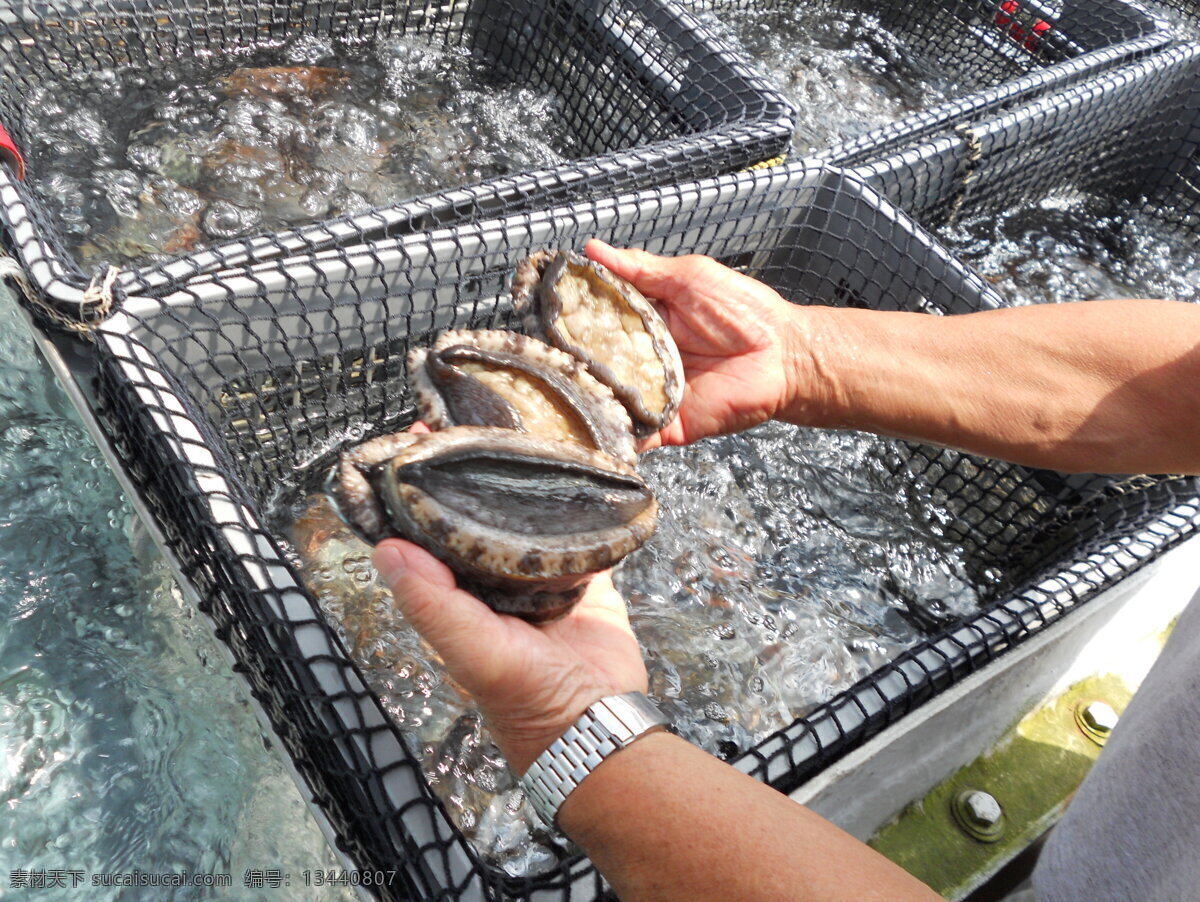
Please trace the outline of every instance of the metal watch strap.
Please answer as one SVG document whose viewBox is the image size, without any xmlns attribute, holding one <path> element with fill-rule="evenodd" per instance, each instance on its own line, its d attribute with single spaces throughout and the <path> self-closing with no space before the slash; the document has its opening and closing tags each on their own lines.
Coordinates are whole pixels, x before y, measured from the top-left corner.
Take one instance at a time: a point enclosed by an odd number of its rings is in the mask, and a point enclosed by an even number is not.
<svg viewBox="0 0 1200 902">
<path fill-rule="evenodd" d="M 547 825 L 554 826 L 558 810 L 568 795 L 606 758 L 617 750 L 623 748 L 654 727 L 667 725 L 666 719 L 652 702 L 641 692 L 630 692 L 603 698 L 592 704 L 568 730 L 537 758 L 521 779 L 521 785 L 538 815 Z"/>
</svg>

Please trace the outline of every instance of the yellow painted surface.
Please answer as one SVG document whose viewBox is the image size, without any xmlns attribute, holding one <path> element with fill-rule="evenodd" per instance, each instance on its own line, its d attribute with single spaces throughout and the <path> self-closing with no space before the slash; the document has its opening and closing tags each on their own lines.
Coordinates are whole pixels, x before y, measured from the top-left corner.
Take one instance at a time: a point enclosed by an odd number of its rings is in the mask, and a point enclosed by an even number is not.
<svg viewBox="0 0 1200 902">
<path fill-rule="evenodd" d="M 870 845 L 948 898 L 957 898 L 971 890 L 1053 825 L 1101 751 L 1101 747 L 1083 734 L 1075 720 L 1075 707 L 1092 700 L 1106 701 L 1119 713 L 1125 710 L 1133 691 L 1119 676 L 1093 676 L 1070 687 L 1064 694 L 1026 716 L 989 751 L 931 791 L 924 799 L 912 804 L 870 840 Z M 955 796 L 967 789 L 984 790 L 997 799 L 1004 812 L 1004 833 L 996 843 L 985 843 L 972 838 L 960 829 L 950 809 Z"/>
</svg>

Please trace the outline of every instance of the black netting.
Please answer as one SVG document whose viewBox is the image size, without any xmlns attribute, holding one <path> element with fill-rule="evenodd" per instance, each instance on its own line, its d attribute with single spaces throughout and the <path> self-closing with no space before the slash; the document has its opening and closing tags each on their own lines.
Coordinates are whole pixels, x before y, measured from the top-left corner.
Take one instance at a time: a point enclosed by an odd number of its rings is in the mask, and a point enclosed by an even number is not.
<svg viewBox="0 0 1200 902">
<path fill-rule="evenodd" d="M 1200 6 L 1193 0 L 1152 0 L 1152 2 L 1146 2 L 1145 6 L 1157 16 L 1163 19 L 1168 29 L 1179 37 L 1193 40 L 1200 35 Z"/>
<path fill-rule="evenodd" d="M 998 214 L 1025 206 L 1033 217 L 1048 221 L 1064 215 L 1101 223 L 1116 223 L 1115 232 L 1100 239 L 1118 246 L 1128 245 L 1129 222 L 1152 223 L 1157 234 L 1188 247 L 1200 225 L 1200 84 L 1195 77 L 1200 46 L 1186 45 L 1114 70 L 1085 84 L 1050 95 L 1027 107 L 959 127 L 957 134 L 910 146 L 854 170 L 892 202 L 928 226 L 948 232 L 963 221 L 989 222 Z M 1055 538 L 1062 516 L 1120 497 L 1128 481 L 1031 472 L 1023 468 L 941 452 L 917 452 L 908 464 L 950 498 L 960 521 L 953 529 L 954 538 L 977 549 L 981 560 L 1005 565 L 1015 546 L 1022 557 L 1037 552 L 1050 561 L 1060 552 Z M 1196 286 L 1189 286 L 1178 299 L 1196 300 Z M 1131 246 L 1121 249 L 1126 254 L 1146 253 Z"/>
<path fill-rule="evenodd" d="M 1018 204 L 1071 189 L 1103 194 L 1128 213 L 1140 209 L 1190 233 L 1197 226 L 1197 121 L 1196 46 L 1187 44 L 1118 68 L 1025 107 L 961 124 L 955 133 L 904 147 L 852 168 L 891 201 L 931 226 L 981 213 L 998 212 Z"/>
<path fill-rule="evenodd" d="M 65 315 L 93 319 L 102 302 L 82 292 L 113 253 L 122 271 L 116 293 L 159 293 L 198 272 L 530 208 L 735 170 L 775 156 L 788 147 L 792 119 L 779 93 L 673 3 L 569 0 L 540 5 L 521 0 L 462 0 L 444 5 L 312 0 L 246 4 L 181 0 L 109 0 L 97 3 L 58 1 L 0 4 L 0 48 L 4 49 L 0 119 L 30 156 L 30 175 L 42 194 L 0 172 L 0 198 L 14 246 L 42 295 Z M 135 191 L 104 135 L 113 109 L 144 103 L 144 74 L 200 67 L 209 77 L 221 68 L 278 64 L 281 49 L 309 39 L 329 40 L 356 52 L 387 38 L 410 35 L 470 54 L 497 79 L 554 95 L 551 118 L 570 135 L 569 162 L 554 166 L 515 162 L 503 174 L 462 172 L 437 190 L 429 185 L 388 203 L 371 194 L 331 205 L 322 201 L 334 192 L 324 181 L 295 203 L 316 209 L 268 232 L 250 220 L 235 238 L 194 214 L 186 196 L 168 225 L 160 224 L 163 186 L 150 177 Z M 716 13 L 737 7 L 764 15 L 842 13 L 864 17 L 895 34 L 901 43 L 882 55 L 919 55 L 944 83 L 950 102 L 918 104 L 919 112 L 837 147 L 814 147 L 817 158 L 860 159 L 903 140 L 936 133 L 969 115 L 994 110 L 1161 46 L 1169 36 L 1140 5 L 1115 0 L 1047 5 L 1011 0 L 913 0 L 904 3 L 834 2 L 804 5 L 773 2 L 711 4 Z M 152 204 L 130 228 L 119 228 L 102 251 L 84 249 L 101 227 L 92 188 L 45 176 L 56 155 L 91 155 L 62 141 L 36 141 L 46 125 L 31 121 L 31 108 L 69 132 L 88 137 L 99 167 L 112 168 L 118 205 Z M 97 99 L 95 111 L 78 110 L 59 95 Z M 113 126 L 117 145 L 131 129 Z M 202 250 L 200 227 L 214 244 Z M 412 142 L 429 144 L 418 127 Z M 418 150 L 439 156 L 436 144 Z"/>
<path fill-rule="evenodd" d="M 1169 37 L 1162 21 L 1138 4 L 1081 2 L 1049 5 L 1008 0 L 941 0 L 893 3 L 851 0 L 798 3 L 787 0 L 703 0 L 690 4 L 706 23 L 753 59 L 766 80 L 797 107 L 798 128 L 793 152 L 825 160 L 867 159 L 900 142 L 937 133 L 968 117 L 1022 102 L 1122 60 L 1145 54 L 1163 46 Z M 889 118 L 884 107 L 847 117 L 838 141 L 814 141 L 805 132 L 805 107 L 818 100 L 817 119 L 830 116 L 807 74 L 778 65 L 782 42 L 763 38 L 769 32 L 809 34 L 824 25 L 833 33 L 853 36 L 838 52 L 852 56 L 865 44 L 879 57 L 875 67 L 899 85 L 892 91 L 930 95 L 921 112 L 897 119 Z M 806 53 L 798 57 L 801 67 L 826 65 Z M 882 82 L 875 90 L 889 93 Z M 863 105 L 861 97 L 848 102 Z M 924 87 L 908 86 L 910 80 Z"/>
<path fill-rule="evenodd" d="M 388 60 L 405 55 L 404 78 L 422 74 L 425 57 L 444 47 L 470 58 L 473 74 L 494 87 L 537 92 L 544 105 L 500 111 L 498 144 L 514 132 L 544 127 L 541 121 L 505 123 L 504 115 L 551 117 L 557 133 L 560 166 L 514 158 L 477 172 L 471 159 L 487 150 L 445 112 L 458 97 L 413 95 L 409 84 L 383 88 L 428 115 L 367 146 L 380 165 L 403 169 L 410 157 L 461 155 L 463 162 L 436 185 L 415 184 L 403 201 L 386 203 L 364 188 L 340 206 L 349 211 L 374 197 L 378 211 L 369 215 L 305 215 L 304 204 L 338 212 L 320 203 L 337 185 L 296 175 L 291 157 L 286 170 L 259 177 L 265 193 L 312 188 L 289 215 L 300 228 L 261 235 L 249 220 L 244 237 L 220 243 L 209 221 L 184 209 L 152 236 L 120 229 L 95 256 L 127 268 L 120 282 L 132 292 L 160 290 L 203 269 L 385 233 L 402 233 L 540 204 L 728 172 L 778 155 L 791 134 L 790 110 L 781 99 L 715 43 L 686 13 L 652 0 L 553 0 L 465 0 L 444 4 L 327 0 L 246 3 L 175 0 L 109 0 L 99 3 L 56 2 L 4 4 L 0 11 L 1 121 L 29 157 L 29 183 L 6 179 L 0 187 L 12 241 L 41 290 L 69 309 L 92 276 L 88 253 L 89 189 L 49 175 L 63 159 L 95 154 L 89 163 L 105 173 L 104 190 L 119 195 L 133 170 L 120 147 L 143 141 L 145 121 L 121 119 L 125 107 L 148 106 L 171 87 L 154 81 L 160 71 L 201 91 L 239 67 L 259 68 L 234 86 L 265 109 L 278 99 L 261 73 L 265 67 L 292 66 L 313 41 L 329 42 L 363 82 L 384 83 L 397 71 L 378 64 L 380 42 L 391 41 Z M 136 205 L 149 193 L 164 194 L 203 178 L 205 165 L 272 166 L 271 148 L 247 139 L 209 149 L 197 177 L 194 161 L 145 164 L 154 173 L 169 173 L 171 185 L 148 179 L 124 201 Z M 319 95 L 336 76 L 304 82 L 319 105 L 312 114 L 327 131 L 353 129 L 344 111 L 323 109 Z M 172 137 L 153 152 L 186 158 L 189 146 Z M 88 138 L 92 147 L 74 147 L 72 134 L 46 139 L 60 124 Z M 203 228 L 217 244 L 207 253 L 195 247 Z M 144 256 L 179 259 L 163 268 L 138 258 Z M 143 208 L 138 221 L 161 215 Z M 335 159 L 319 170 L 337 173 Z M 370 67 L 358 57 L 375 51 Z"/>
<path fill-rule="evenodd" d="M 398 729 L 388 720 L 263 520 L 281 485 L 319 476 L 346 445 L 406 426 L 414 416 L 405 367 L 405 352 L 448 326 L 515 326 L 505 288 L 515 262 L 539 247 L 578 246 L 590 236 L 664 253 L 705 252 L 762 279 L 794 301 L 954 314 L 1000 306 L 1005 300 L 908 218 L 853 177 L 829 167 L 797 164 L 296 257 L 283 266 L 265 263 L 198 279 L 158 299 L 132 298 L 99 332 L 101 385 L 109 428 L 286 744 L 353 857 L 364 866 L 398 868 L 421 897 L 591 898 L 603 888 L 587 861 L 564 852 L 551 872 L 519 880 L 486 865 L 447 819 Z M 1029 470 L 936 449 L 900 447 L 892 466 L 897 484 L 920 484 L 954 515 L 947 527 L 965 550 L 987 600 L 978 613 L 929 638 L 740 758 L 738 766 L 785 789 L 797 784 L 931 696 L 1190 534 L 1200 520 L 1194 480 L 1177 478 L 1090 479 Z M 1162 191 L 1191 149 L 1176 141 L 1176 158 L 1115 161 L 1134 150 L 1125 133 L 1112 132 L 1114 182 L 1132 189 L 1130 167 L 1145 172 L 1144 187 Z M 1135 104 L 1145 129 L 1181 126 L 1191 85 L 1179 79 L 1176 92 Z M 1111 76 L 1150 97 L 1186 51 Z M 942 214 L 966 207 L 950 189 L 942 198 Z M 1018 117 L 1040 123 L 1055 98 Z"/>
</svg>

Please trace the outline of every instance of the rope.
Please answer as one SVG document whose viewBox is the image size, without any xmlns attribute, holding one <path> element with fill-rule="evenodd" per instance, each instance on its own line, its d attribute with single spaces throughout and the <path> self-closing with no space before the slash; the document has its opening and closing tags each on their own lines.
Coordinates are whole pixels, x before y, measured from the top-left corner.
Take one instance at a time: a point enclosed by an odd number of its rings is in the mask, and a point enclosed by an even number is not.
<svg viewBox="0 0 1200 902">
<path fill-rule="evenodd" d="M 967 143 L 967 155 L 965 168 L 956 194 L 950 206 L 947 220 L 947 224 L 952 226 L 956 223 L 967 198 L 970 186 L 976 180 L 978 167 L 983 157 L 983 146 L 979 135 L 968 125 L 958 125 L 953 131 Z"/>
<path fill-rule="evenodd" d="M 86 335 L 92 332 L 96 323 L 108 317 L 114 304 L 114 288 L 120 271 L 111 265 L 104 275 L 96 275 L 81 296 L 78 317 L 72 317 L 44 299 L 34 288 L 21 264 L 10 255 L 0 252 L 0 279 L 7 279 L 16 285 L 27 302 L 64 330 Z"/>
</svg>

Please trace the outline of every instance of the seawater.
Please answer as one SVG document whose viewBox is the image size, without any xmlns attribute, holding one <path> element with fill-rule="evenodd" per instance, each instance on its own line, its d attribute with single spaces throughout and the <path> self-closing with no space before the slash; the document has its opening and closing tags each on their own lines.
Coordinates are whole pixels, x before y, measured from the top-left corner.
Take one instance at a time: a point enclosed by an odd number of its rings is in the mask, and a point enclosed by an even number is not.
<svg viewBox="0 0 1200 902">
<path fill-rule="evenodd" d="M 1065 191 L 1038 200 L 1021 203 L 1002 213 L 979 214 L 940 229 L 939 235 L 955 254 L 970 262 L 1012 306 L 1116 298 L 1161 298 L 1194 302 L 1200 300 L 1200 249 L 1189 234 L 1159 221 L 1145 211 L 1083 192 Z"/>
<path fill-rule="evenodd" d="M 54 214 L 84 266 L 140 263 L 199 249 L 220 241 L 357 213 L 438 190 L 559 163 L 582 152 L 562 122 L 560 97 L 503 79 L 489 63 L 464 49 L 413 34 L 355 47 L 307 36 L 272 52 L 165 63 L 151 71 L 131 67 L 70 72 L 60 81 L 33 87 L 24 103 L 32 186 Z"/>
<path fill-rule="evenodd" d="M 131 529 L 132 512 L 112 474 L 35 349 L 10 295 L 0 288 L 0 762 L 0 885 L 8 887 L 13 870 L 80 871 L 88 885 L 30 891 L 38 900 L 113 900 L 133 898 L 130 889 L 91 887 L 93 874 L 229 873 L 233 889 L 156 889 L 154 899 L 280 899 L 282 890 L 244 886 L 245 870 L 278 868 L 292 875 L 291 899 L 349 900 L 354 896 L 340 888 L 304 890 L 302 870 L 339 866 L 276 754 L 265 747 L 262 734 L 208 628 L 182 594 L 148 541 Z"/>
<path fill-rule="evenodd" d="M 809 430 L 769 423 L 747 433 L 647 453 L 639 464 L 661 503 L 661 521 L 654 539 L 616 568 L 615 582 L 628 600 L 631 620 L 648 664 L 652 693 L 684 736 L 715 755 L 731 758 L 849 686 L 918 641 L 932 628 L 977 610 L 978 597 L 959 550 L 942 537 L 942 514 L 917 485 L 892 477 L 900 450 L 895 444 L 860 434 Z M 275 532 L 292 538 L 290 554 L 334 627 L 407 740 L 447 811 L 486 860 L 516 876 L 545 871 L 564 853 L 560 840 L 540 827 L 471 701 L 447 675 L 438 657 L 405 623 L 371 565 L 369 548 L 335 516 L 325 495 L 299 493 L 274 511 Z"/>
<path fill-rule="evenodd" d="M 960 90 L 942 62 L 928 58 L 917 44 L 884 27 L 870 14 L 846 8 L 821 8 L 810 3 L 797 2 L 770 9 L 717 8 L 697 11 L 700 20 L 736 50 L 754 63 L 760 73 L 793 104 L 796 112 L 795 151 L 821 150 L 933 106 L 956 95 Z"/>
</svg>

